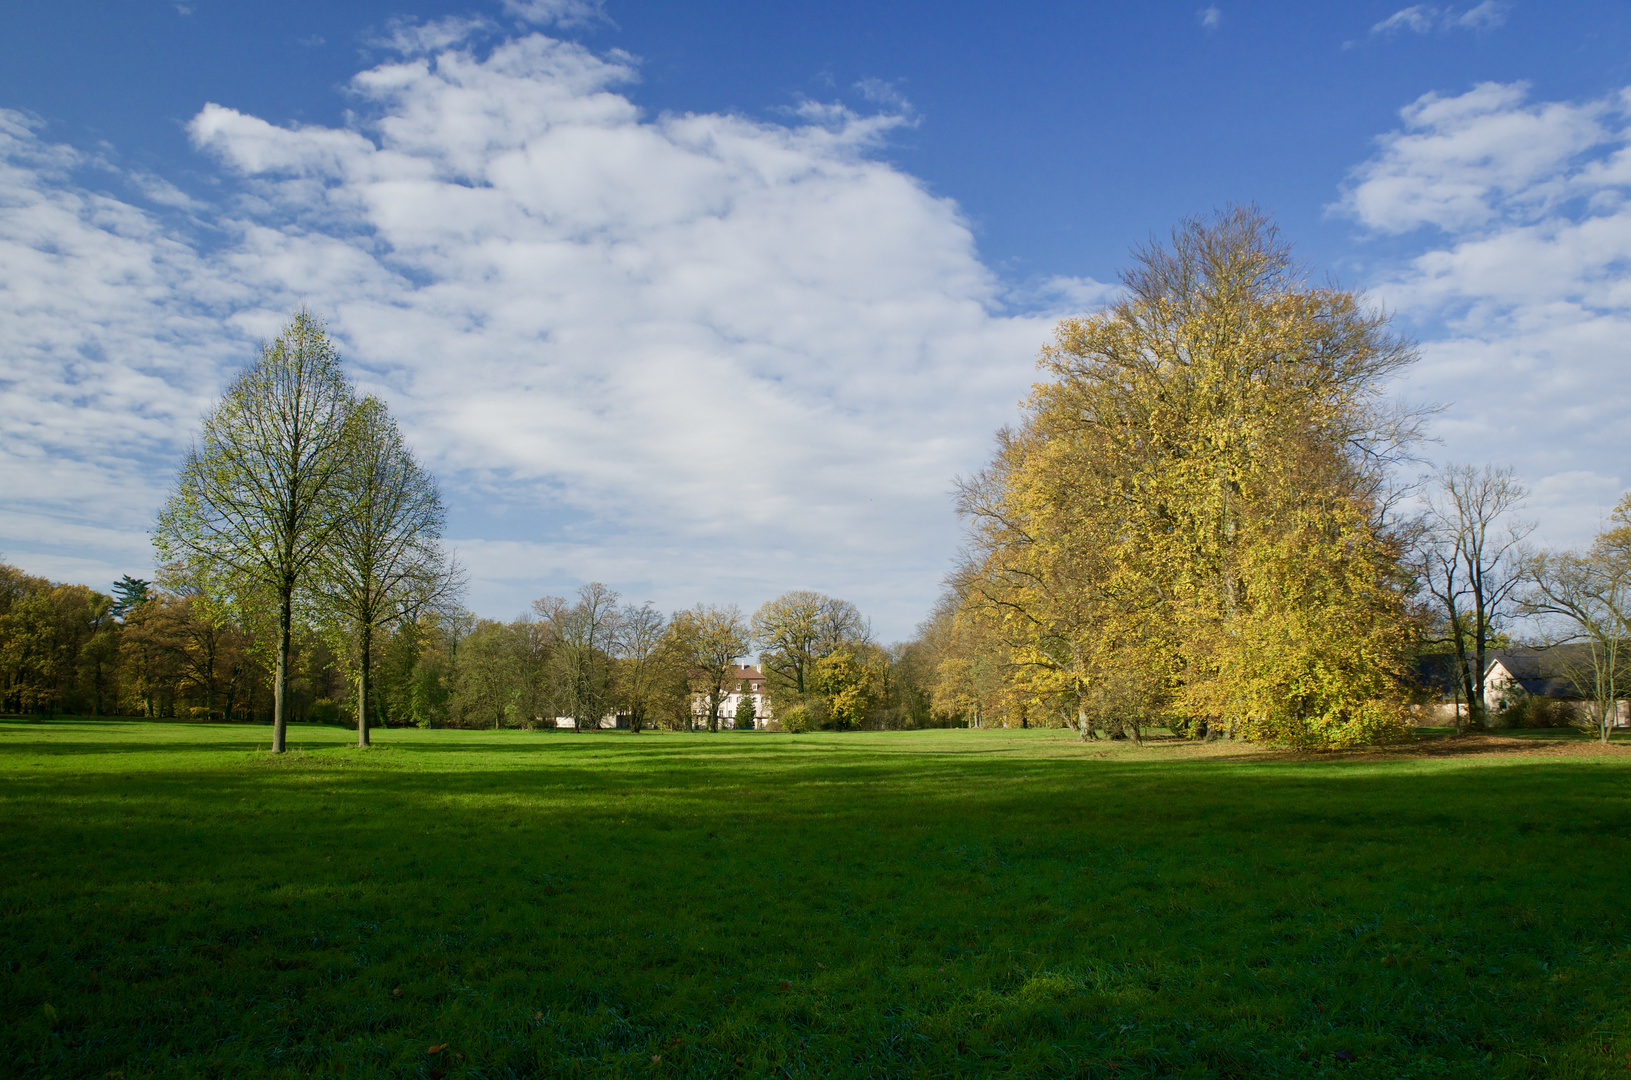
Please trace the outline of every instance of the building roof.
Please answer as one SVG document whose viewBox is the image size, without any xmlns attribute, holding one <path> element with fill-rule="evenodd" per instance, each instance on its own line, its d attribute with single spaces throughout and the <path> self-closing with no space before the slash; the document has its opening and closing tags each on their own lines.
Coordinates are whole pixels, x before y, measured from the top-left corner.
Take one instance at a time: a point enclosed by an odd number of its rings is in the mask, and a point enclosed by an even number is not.
<svg viewBox="0 0 1631 1080">
<path fill-rule="evenodd" d="M 1534 696 L 1558 698 L 1579 698 L 1585 696 L 1580 689 L 1581 684 L 1589 684 L 1593 667 L 1592 646 L 1587 643 L 1571 643 L 1546 647 L 1521 647 L 1496 651 L 1490 654 L 1486 677 L 1498 662 L 1527 694 Z"/>
</svg>

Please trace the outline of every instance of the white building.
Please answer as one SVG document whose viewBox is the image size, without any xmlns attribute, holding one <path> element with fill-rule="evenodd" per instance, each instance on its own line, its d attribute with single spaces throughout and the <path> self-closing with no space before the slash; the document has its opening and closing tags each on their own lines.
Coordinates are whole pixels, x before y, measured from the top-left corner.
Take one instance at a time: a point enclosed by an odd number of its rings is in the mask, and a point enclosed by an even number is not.
<svg viewBox="0 0 1631 1080">
<path fill-rule="evenodd" d="M 725 683 L 725 694 L 721 701 L 719 714 L 721 729 L 734 729 L 737 709 L 744 697 L 750 698 L 753 706 L 755 728 L 762 729 L 767 725 L 772 715 L 764 678 L 760 670 L 752 666 L 735 665 Z M 692 693 L 692 712 L 694 724 L 705 726 L 709 716 L 708 693 Z"/>
</svg>

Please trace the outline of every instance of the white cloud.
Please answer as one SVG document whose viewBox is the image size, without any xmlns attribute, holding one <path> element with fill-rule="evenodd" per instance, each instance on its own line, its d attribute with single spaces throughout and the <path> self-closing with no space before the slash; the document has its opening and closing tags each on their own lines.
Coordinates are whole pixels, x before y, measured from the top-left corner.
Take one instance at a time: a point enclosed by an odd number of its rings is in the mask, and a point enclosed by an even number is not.
<svg viewBox="0 0 1631 1080">
<path fill-rule="evenodd" d="M 1353 173 L 1344 193 L 1344 208 L 1368 227 L 1397 234 L 1428 224 L 1450 231 L 1488 225 L 1497 218 L 1545 215 L 1580 192 L 1582 180 L 1599 191 L 1603 188 L 1598 179 L 1574 175 L 1582 166 L 1598 172 L 1604 165 L 1596 160 L 1608 134 L 1603 122 L 1623 113 L 1625 102 L 1619 97 L 1585 104 L 1559 103 L 1527 104 L 1528 84 L 1484 83 L 1461 95 L 1446 97 L 1430 92 L 1401 111 L 1405 127 L 1379 139 L 1380 152 Z"/>
<path fill-rule="evenodd" d="M 1504 25 L 1506 11 L 1509 5 L 1498 0 L 1482 0 L 1484 1 L 1454 17 L 1454 26 L 1479 31 L 1491 29 Z"/>
<path fill-rule="evenodd" d="M 1424 34 L 1437 30 L 1444 31 L 1463 29 L 1482 32 L 1504 26 L 1508 4 L 1495 0 L 1483 0 L 1479 4 L 1462 11 L 1435 5 L 1413 5 L 1397 11 L 1372 26 L 1370 32 L 1374 36 L 1390 36 L 1402 31 Z"/>
<path fill-rule="evenodd" d="M 131 531 L 149 522 L 195 416 L 297 302 L 323 310 L 362 382 L 386 395 L 449 492 L 480 611 L 508 617 L 535 595 L 594 578 L 673 607 L 713 599 L 751 606 L 784 589 L 809 586 L 849 597 L 875 616 L 884 634 L 905 634 L 926 609 L 958 537 L 946 494 L 953 474 L 977 465 L 1028 384 L 1052 314 L 1108 295 L 1096 282 L 1060 279 L 1018 299 L 981 263 L 958 207 L 869 154 L 905 116 L 807 104 L 788 125 L 710 114 L 644 116 L 618 89 L 638 77 L 631 60 L 534 35 L 497 45 L 486 58 L 431 43 L 465 39 L 451 26 L 402 34 L 400 57 L 358 75 L 351 86 L 365 118 L 349 129 L 284 128 L 218 104 L 202 108 L 189 130 L 239 192 L 214 221 L 231 239 L 204 252 L 134 205 L 86 192 L 72 155 L 12 121 L 0 177 L 0 284 L 22 290 L 0 321 L 0 375 L 6 395 L 2 511 Z M 42 556 L 82 556 L 70 538 Z M 1015 299 L 1049 311 L 1008 314 Z"/>
<path fill-rule="evenodd" d="M 390 20 L 384 33 L 374 35 L 369 42 L 374 48 L 408 57 L 428 55 L 464 43 L 493 29 L 490 21 L 481 17 L 446 16 L 441 18 L 422 23 L 410 17 L 398 17 Z"/>
<path fill-rule="evenodd" d="M 1409 384 L 1416 393 L 1455 404 L 1438 425 L 1445 459 L 1511 462 L 1533 483 L 1544 529 L 1554 540 L 1574 542 L 1589 536 L 1631 478 L 1631 463 L 1620 432 L 1631 403 L 1631 212 L 1631 90 L 1588 102 L 1529 103 L 1525 85 L 1483 84 L 1459 96 L 1427 95 L 1402 111 L 1404 127 L 1380 139 L 1378 154 L 1356 169 L 1338 207 L 1378 234 L 1402 235 L 1429 228 L 1430 245 L 1379 281 L 1378 294 L 1423 330 L 1425 361 Z"/>
<path fill-rule="evenodd" d="M 525 22 L 542 27 L 557 26 L 567 28 L 592 24 L 598 22 L 614 25 L 605 12 L 603 0 L 503 0 L 504 11 Z"/>
<path fill-rule="evenodd" d="M 1197 18 L 1203 28 L 1209 31 L 1214 31 L 1220 28 L 1223 20 L 1223 13 L 1215 4 L 1197 11 Z"/>
<path fill-rule="evenodd" d="M 124 572 L 141 568 L 148 556 L 130 545 L 146 526 L 190 426 L 214 389 L 221 364 L 246 344 L 230 322 L 222 323 L 244 289 L 214 276 L 192 246 L 165 231 L 154 217 L 126 202 L 82 185 L 85 173 L 106 180 L 104 163 L 35 137 L 36 120 L 0 109 L 0 296 L 0 443 L 0 507 L 4 511 L 0 534 L 15 554 L 18 540 L 37 549 L 59 541 Z M 170 186 L 140 173 L 128 177 L 132 189 L 175 204 Z M 93 543 L 85 529 L 101 530 Z"/>
</svg>

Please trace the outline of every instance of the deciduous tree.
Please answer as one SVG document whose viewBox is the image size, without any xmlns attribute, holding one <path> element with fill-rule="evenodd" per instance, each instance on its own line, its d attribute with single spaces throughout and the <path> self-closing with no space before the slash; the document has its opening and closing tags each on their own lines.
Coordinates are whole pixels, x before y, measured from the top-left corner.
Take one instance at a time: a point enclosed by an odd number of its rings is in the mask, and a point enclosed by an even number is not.
<svg viewBox="0 0 1631 1080">
<path fill-rule="evenodd" d="M 626 605 L 619 614 L 615 625 L 613 685 L 615 699 L 628 716 L 631 730 L 637 733 L 648 725 L 661 697 L 665 677 L 671 678 L 663 646 L 669 622 L 649 601 L 639 606 Z"/>
<path fill-rule="evenodd" d="M 762 605 L 754 614 L 751 625 L 751 639 L 759 649 L 760 666 L 774 691 L 790 692 L 796 698 L 810 692 L 809 679 L 814 663 L 845 645 L 870 640 L 870 627 L 852 603 L 810 591 L 800 590 L 787 593 Z"/>
<path fill-rule="evenodd" d="M 1456 674 L 1474 727 L 1485 723 L 1484 682 L 1488 648 L 1492 646 L 1507 605 L 1522 578 L 1521 544 L 1534 528 L 1533 523 L 1515 520 L 1511 516 L 1524 502 L 1528 494 L 1509 468 L 1451 465 L 1438 471 L 1429 495 L 1423 551 L 1425 587 L 1444 617 L 1446 634 L 1456 658 Z M 1458 711 L 1456 725 L 1459 730 L 1463 721 Z"/>
<path fill-rule="evenodd" d="M 341 369 L 339 355 L 318 318 L 302 308 L 229 389 L 219 404 L 203 418 L 201 433 L 184 460 L 175 490 L 159 517 L 153 540 L 163 561 L 193 563 L 197 573 L 231 581 L 234 594 L 245 604 L 267 597 L 276 615 L 273 752 L 285 750 L 291 649 L 297 593 L 308 581 L 344 519 L 344 471 L 349 427 L 356 399 Z"/>
<path fill-rule="evenodd" d="M 1343 289 L 1307 285 L 1268 219 L 1253 208 L 1237 208 L 1176 228 L 1169 245 L 1144 247 L 1124 279 L 1125 297 L 1102 314 L 1062 321 L 1041 360 L 1051 379 L 1035 388 L 1019 430 L 1001 432 L 992 465 L 961 485 L 961 508 L 972 524 L 971 559 L 960 578 L 961 620 L 1004 653 L 1004 683 L 1023 715 L 1084 726 L 1098 702 L 1126 695 L 1128 672 L 1138 672 L 1139 716 L 1158 716 L 1182 730 L 1213 730 L 1296 745 L 1342 745 L 1391 737 L 1403 727 L 1397 690 L 1408 633 L 1400 538 L 1392 527 L 1388 467 L 1415 436 L 1420 417 L 1389 406 L 1390 379 L 1415 359 L 1410 344 L 1389 334 L 1386 317 Z"/>
<path fill-rule="evenodd" d="M 415 460 L 383 402 L 367 396 L 353 409 L 338 482 L 343 505 L 322 555 L 315 584 L 342 628 L 351 636 L 356 665 L 357 746 L 369 746 L 369 707 L 374 695 L 371 678 L 377 633 L 398 621 L 410 619 L 433 604 L 451 597 L 458 590 L 461 578 L 439 543 L 446 517 L 435 480 Z"/>
<path fill-rule="evenodd" d="M 1526 586 L 1520 597 L 1521 612 L 1549 620 L 1554 643 L 1580 642 L 1588 646 L 1586 662 L 1564 672 L 1590 704 L 1593 733 L 1606 745 L 1619 716 L 1619 702 L 1631 689 L 1631 493 L 1622 499 L 1611 516 L 1611 527 L 1601 533 L 1585 553 L 1541 551 L 1526 557 L 1522 573 Z"/>
<path fill-rule="evenodd" d="M 716 732 L 720 729 L 720 707 L 728 692 L 731 674 L 736 662 L 750 647 L 749 629 L 735 605 L 719 606 L 700 604 L 673 617 L 674 631 L 696 692 L 702 695 L 706 703 L 708 730 Z"/>
<path fill-rule="evenodd" d="M 600 723 L 612 708 L 611 683 L 611 652 L 617 641 L 619 593 L 596 581 L 580 587 L 575 605 L 557 597 L 546 597 L 534 602 L 534 611 L 543 618 L 551 633 L 550 677 L 559 714 L 573 717 L 576 732 L 599 729 Z"/>
</svg>

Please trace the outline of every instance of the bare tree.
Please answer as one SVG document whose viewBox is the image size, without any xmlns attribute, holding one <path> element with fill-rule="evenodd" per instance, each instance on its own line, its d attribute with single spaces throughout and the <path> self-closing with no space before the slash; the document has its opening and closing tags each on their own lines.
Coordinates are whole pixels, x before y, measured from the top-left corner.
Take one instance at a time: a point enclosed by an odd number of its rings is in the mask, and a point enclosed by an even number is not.
<svg viewBox="0 0 1631 1080">
<path fill-rule="evenodd" d="M 619 614 L 614 643 L 617 665 L 616 686 L 620 704 L 628 710 L 631 731 L 638 733 L 646 726 L 651 706 L 663 677 L 662 646 L 668 626 L 667 618 L 648 601 L 640 606 L 626 605 Z"/>
<path fill-rule="evenodd" d="M 1525 613 L 1552 618 L 1556 642 L 1578 641 L 1589 646 L 1583 662 L 1565 666 L 1564 673 L 1590 703 L 1590 716 L 1595 735 L 1606 745 L 1619 718 L 1619 701 L 1631 688 L 1631 493 L 1623 497 L 1611 515 L 1611 526 L 1599 534 L 1586 554 L 1541 552 L 1529 558 L 1524 569 L 1528 586 L 1522 597 Z"/>
<path fill-rule="evenodd" d="M 367 396 L 354 411 L 341 479 L 345 504 L 316 578 L 318 590 L 354 636 L 357 661 L 357 746 L 368 747 L 373 643 L 375 632 L 457 593 L 462 578 L 439 544 L 446 516 L 435 480 L 415 460 L 383 402 Z"/>
<path fill-rule="evenodd" d="M 356 398 L 341 369 L 339 356 L 318 318 L 303 308 L 271 343 L 263 344 L 258 361 L 235 381 L 219 404 L 204 417 L 200 436 L 187 454 L 174 493 L 159 516 L 153 539 L 162 561 L 194 563 L 198 573 L 233 581 L 232 590 L 242 599 L 268 598 L 277 611 L 273 751 L 285 750 L 292 627 L 296 595 L 320 560 L 341 522 L 346 440 Z"/>
<path fill-rule="evenodd" d="M 609 659 L 616 640 L 619 594 L 598 582 L 592 582 L 579 588 L 577 604 L 569 605 L 563 598 L 547 597 L 534 602 L 534 610 L 550 625 L 552 641 L 551 666 L 558 708 L 574 718 L 575 730 L 581 733 L 585 728 L 598 729 L 611 704 Z"/>
<path fill-rule="evenodd" d="M 1558 626 L 1555 643 L 1580 642 L 1588 646 L 1576 662 L 1563 664 L 1563 674 L 1589 702 L 1591 726 L 1601 742 L 1607 744 L 1618 717 L 1618 702 L 1631 685 L 1626 666 L 1631 654 L 1625 638 L 1631 621 L 1631 565 L 1622 558 L 1611 557 L 1598 546 L 1585 555 L 1541 552 L 1530 560 L 1526 570 L 1530 585 L 1523 598 L 1526 613 L 1555 619 Z"/>
<path fill-rule="evenodd" d="M 1528 493 L 1509 468 L 1451 465 L 1440 470 L 1428 500 L 1424 552 L 1427 589 L 1446 617 L 1448 639 L 1456 658 L 1457 678 L 1468 705 L 1468 721 L 1480 727 L 1485 719 L 1484 682 L 1489 650 L 1522 576 L 1520 547 L 1535 525 L 1509 517 L 1525 502 Z M 1463 724 L 1458 710 L 1456 725 L 1459 731 Z"/>
</svg>

